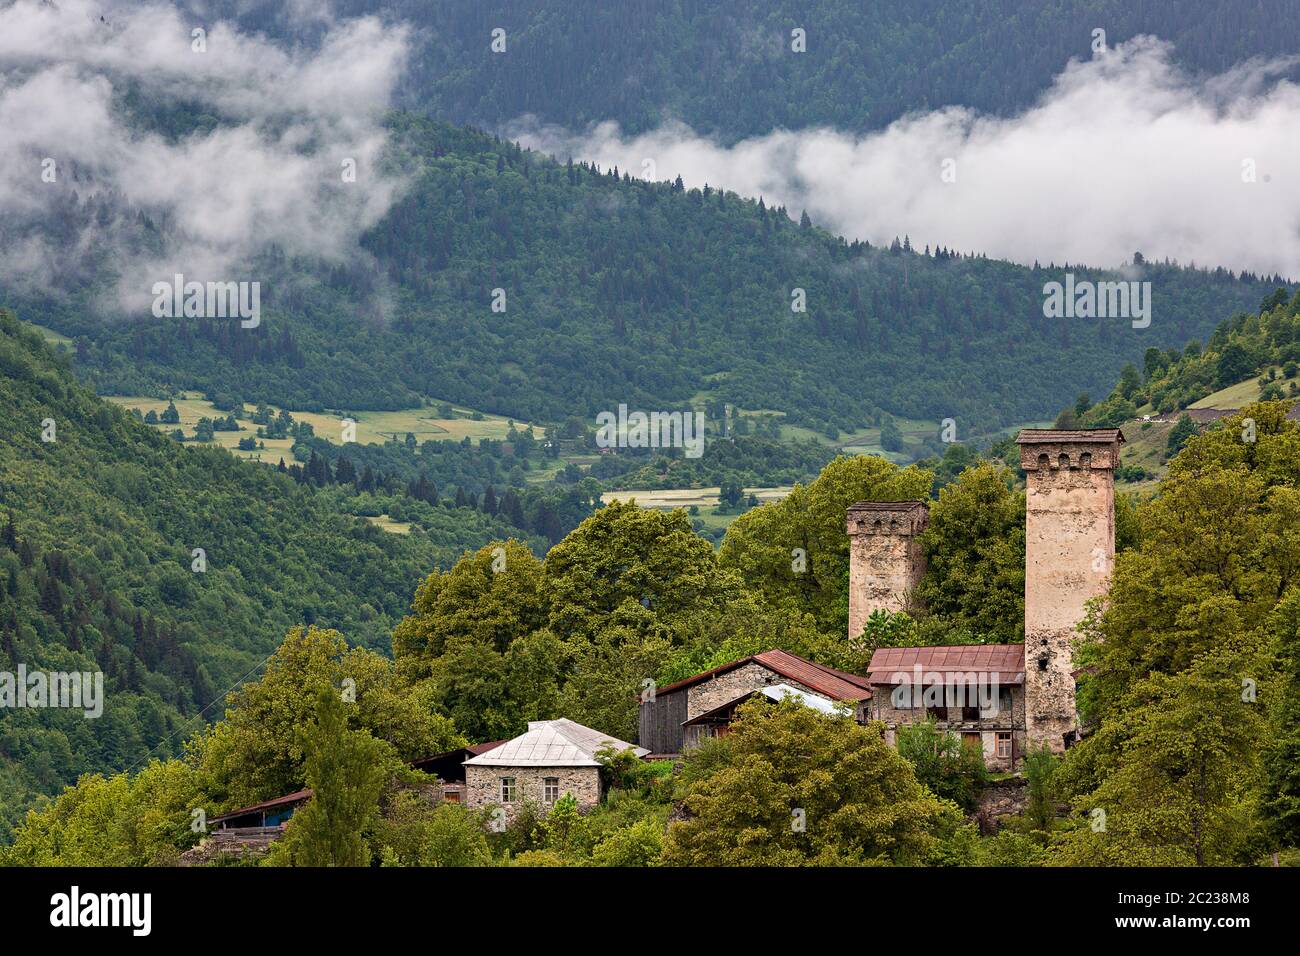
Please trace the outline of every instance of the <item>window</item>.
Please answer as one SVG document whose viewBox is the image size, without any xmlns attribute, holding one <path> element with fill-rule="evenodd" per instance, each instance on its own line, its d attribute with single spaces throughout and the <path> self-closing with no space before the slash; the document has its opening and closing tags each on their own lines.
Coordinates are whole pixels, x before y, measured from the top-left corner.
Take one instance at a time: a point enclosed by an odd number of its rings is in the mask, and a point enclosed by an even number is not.
<svg viewBox="0 0 1300 956">
<path fill-rule="evenodd" d="M 502 803 L 515 803 L 517 795 L 517 789 L 516 778 L 512 777 L 500 777 L 500 794 Z"/>
<path fill-rule="evenodd" d="M 559 777 L 547 777 L 543 779 L 543 801 L 547 804 L 551 804 L 555 802 L 559 799 Z"/>
<path fill-rule="evenodd" d="M 998 732 L 996 736 L 996 753 L 999 758 L 1010 758 L 1012 754 L 1012 734 L 1009 732 Z"/>
</svg>

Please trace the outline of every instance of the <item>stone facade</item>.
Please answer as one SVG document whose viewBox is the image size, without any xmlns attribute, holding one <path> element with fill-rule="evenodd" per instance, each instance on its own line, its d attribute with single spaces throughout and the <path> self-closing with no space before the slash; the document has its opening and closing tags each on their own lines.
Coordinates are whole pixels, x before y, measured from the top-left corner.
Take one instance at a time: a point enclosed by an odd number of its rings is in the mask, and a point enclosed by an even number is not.
<svg viewBox="0 0 1300 956">
<path fill-rule="evenodd" d="M 924 574 L 925 562 L 919 537 L 928 520 L 928 506 L 922 502 L 859 502 L 849 508 L 847 516 L 847 532 L 850 538 L 849 599 L 849 637 L 852 641 L 860 635 L 870 614 L 878 609 L 896 612 L 910 609 L 912 602 L 912 593 Z"/>
<path fill-rule="evenodd" d="M 687 688 L 687 719 L 689 720 L 729 702 L 746 693 L 776 684 L 788 684 L 812 695 L 825 698 L 826 695 L 810 690 L 797 682 L 783 676 L 757 662 L 751 662 Z"/>
<path fill-rule="evenodd" d="M 828 695 L 807 687 L 798 681 L 784 676 L 756 662 L 751 662 L 738 668 L 733 669 L 687 689 L 687 719 L 690 720 L 730 702 L 747 693 L 777 684 L 787 684 L 812 697 L 831 700 Z M 697 725 L 685 728 L 682 746 L 684 751 L 698 745 L 702 728 Z M 854 715 L 861 721 L 865 716 L 865 702 Z"/>
<path fill-rule="evenodd" d="M 989 785 L 982 792 L 973 815 L 979 827 L 981 834 L 987 836 L 995 834 L 1001 827 L 1004 821 L 1017 817 L 1024 812 L 1028 802 L 1027 795 L 1027 781 L 1022 777 L 1013 777 Z"/>
<path fill-rule="evenodd" d="M 582 811 L 598 806 L 602 796 L 599 768 L 594 766 L 537 767 L 533 766 L 493 766 L 467 765 L 465 790 L 468 807 L 475 809 L 491 806 L 501 806 L 505 811 L 507 823 L 512 821 L 526 801 L 544 810 L 553 802 L 546 799 L 544 789 L 547 778 L 554 778 L 557 783 L 557 797 L 572 793 Z M 514 778 L 514 799 L 509 802 L 502 802 L 502 778 Z"/>
<path fill-rule="evenodd" d="M 1060 753 L 1077 732 L 1072 645 L 1077 636 L 1076 625 L 1085 617 L 1087 601 L 1106 594 L 1114 561 L 1115 518 L 1113 469 L 1118 465 L 1121 436 L 1117 430 L 1075 431 L 1022 431 L 1020 435 L 1021 465 L 1027 476 L 1026 523 L 1025 637 L 1026 692 L 1030 703 L 1025 719 L 1030 745 L 1045 744 Z"/>
<path fill-rule="evenodd" d="M 1027 742 L 1026 729 L 1026 689 L 1020 685 L 1003 685 L 997 688 L 998 693 L 986 692 L 986 698 L 997 703 L 987 709 L 968 709 L 961 706 L 917 707 L 896 707 L 892 686 L 877 685 L 870 703 L 871 718 L 885 723 L 887 742 L 893 747 L 896 742 L 896 730 L 898 726 L 925 719 L 927 715 L 935 718 L 938 728 L 953 732 L 965 740 L 978 738 L 986 767 L 997 772 L 1017 770 Z M 1010 752 L 999 753 L 998 743 L 1000 734 L 1010 747 Z"/>
</svg>

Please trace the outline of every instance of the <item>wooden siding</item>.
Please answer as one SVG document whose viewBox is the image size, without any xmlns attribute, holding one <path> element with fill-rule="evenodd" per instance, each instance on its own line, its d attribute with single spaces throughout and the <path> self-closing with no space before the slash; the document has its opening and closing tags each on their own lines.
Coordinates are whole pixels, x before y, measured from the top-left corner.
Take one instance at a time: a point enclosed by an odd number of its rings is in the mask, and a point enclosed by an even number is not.
<svg viewBox="0 0 1300 956">
<path fill-rule="evenodd" d="M 638 744 L 654 753 L 680 753 L 683 740 L 683 723 L 687 718 L 688 689 L 684 688 L 678 691 L 658 696 L 653 700 L 644 702 L 640 705 L 639 720 Z"/>
</svg>

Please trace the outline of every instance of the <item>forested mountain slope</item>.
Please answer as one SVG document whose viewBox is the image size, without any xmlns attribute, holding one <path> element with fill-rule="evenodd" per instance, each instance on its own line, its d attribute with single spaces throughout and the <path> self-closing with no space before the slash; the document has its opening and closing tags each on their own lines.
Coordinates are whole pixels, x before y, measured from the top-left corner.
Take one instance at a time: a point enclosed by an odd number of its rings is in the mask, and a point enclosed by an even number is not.
<svg viewBox="0 0 1300 956">
<path fill-rule="evenodd" d="M 205 716 L 218 716 L 223 691 L 260 664 L 292 625 L 308 621 L 345 629 L 355 642 L 386 649 L 392 627 L 408 608 L 412 583 L 437 565 L 449 566 L 463 550 L 510 533 L 509 525 L 469 510 L 445 513 L 445 534 L 397 536 L 330 509 L 328 497 L 264 466 L 239 461 L 220 449 L 185 447 L 152 430 L 75 383 L 57 356 L 7 311 L 0 314 L 0 509 L 0 670 L 104 671 L 107 698 L 103 717 L 86 720 L 79 711 L 0 709 L 0 832 L 35 792 L 52 793 L 84 771 L 128 767 L 156 747 L 164 754 L 184 736 L 169 740 L 199 709 L 216 702 Z M 195 571 L 199 547 L 206 567 Z"/>
<path fill-rule="evenodd" d="M 381 13 L 422 28 L 403 92 L 404 105 L 442 119 L 495 128 L 524 114 L 573 128 L 613 119 L 630 131 L 642 131 L 675 119 L 725 140 L 822 125 L 854 131 L 878 128 L 910 111 L 960 104 L 1003 115 L 1031 105 L 1069 59 L 1090 57 L 1093 29 L 1104 29 L 1110 46 L 1144 33 L 1174 43 L 1179 62 L 1192 71 L 1220 72 L 1254 56 L 1290 55 L 1300 49 L 1300 23 L 1289 0 L 1056 0 L 1047 4 L 1010 0 L 818 0 L 677 0 L 655 3 L 612 4 L 598 0 L 395 0 L 337 0 L 333 8 L 342 15 Z M 283 38 L 301 38 L 317 27 L 290 4 L 228 1 L 201 6 Z M 791 53 L 791 30 L 806 30 L 807 54 Z M 490 48 L 493 29 L 505 30 L 505 51 L 495 54 Z"/>
<path fill-rule="evenodd" d="M 786 412 L 791 422 L 845 430 L 878 424 L 882 412 L 913 418 L 955 418 L 983 429 L 1049 416 L 1080 390 L 1108 388 L 1120 366 L 1149 346 L 1172 346 L 1209 331 L 1221 315 L 1256 305 L 1276 282 L 1146 262 L 1139 271 L 1153 288 L 1151 327 L 1134 330 L 1127 319 L 1046 319 L 1043 314 L 1043 283 L 1062 280 L 1065 268 L 1029 268 L 959 252 L 850 244 L 758 200 L 633 179 L 623 172 L 560 163 L 472 131 L 397 113 L 391 120 L 393 168 L 410 176 L 411 188 L 362 240 L 369 256 L 323 271 L 269 252 L 250 273 L 262 277 L 263 321 L 253 330 L 229 321 L 140 318 L 107 322 L 84 293 L 61 302 L 25 303 L 24 316 L 77 338 L 77 368 L 103 393 L 150 394 L 179 386 L 291 408 L 400 409 L 426 395 L 532 421 L 560 421 L 616 408 L 673 409 L 704 397 Z M 1079 281 L 1121 278 L 1097 270 L 1069 267 Z M 803 290 L 807 311 L 793 311 L 797 290 Z"/>
</svg>

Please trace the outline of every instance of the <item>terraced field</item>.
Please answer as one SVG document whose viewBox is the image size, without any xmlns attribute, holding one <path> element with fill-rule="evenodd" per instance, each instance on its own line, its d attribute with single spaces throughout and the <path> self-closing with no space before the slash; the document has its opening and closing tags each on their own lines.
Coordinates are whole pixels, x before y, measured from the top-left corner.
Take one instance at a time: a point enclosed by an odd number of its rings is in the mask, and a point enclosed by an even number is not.
<svg viewBox="0 0 1300 956">
<path fill-rule="evenodd" d="M 475 414 L 472 409 L 454 408 L 457 418 L 440 417 L 436 405 L 396 411 L 359 412 L 355 415 L 357 443 L 382 443 L 392 438 L 402 439 L 410 431 L 419 440 L 461 440 L 466 437 L 476 441 L 481 438 L 504 439 L 509 431 L 509 419 L 486 414 L 477 419 L 470 417 Z M 256 435 L 257 425 L 242 419 L 240 432 L 215 432 L 214 442 L 243 458 L 277 464 L 281 456 L 290 461 L 291 439 L 262 439 L 265 449 L 254 451 L 242 451 L 237 448 L 239 439 Z M 174 401 L 181 420 L 179 425 L 187 437 L 193 437 L 195 425 L 201 417 L 217 418 L 227 415 L 197 393 L 181 393 Z M 336 443 L 342 443 L 342 416 L 288 409 L 295 419 L 311 424 L 317 435 Z M 126 408 L 139 409 L 143 415 L 152 409 L 161 415 L 169 402 L 144 396 L 106 396 L 107 400 Z M 157 428 L 170 432 L 178 426 L 159 424 Z"/>
</svg>

